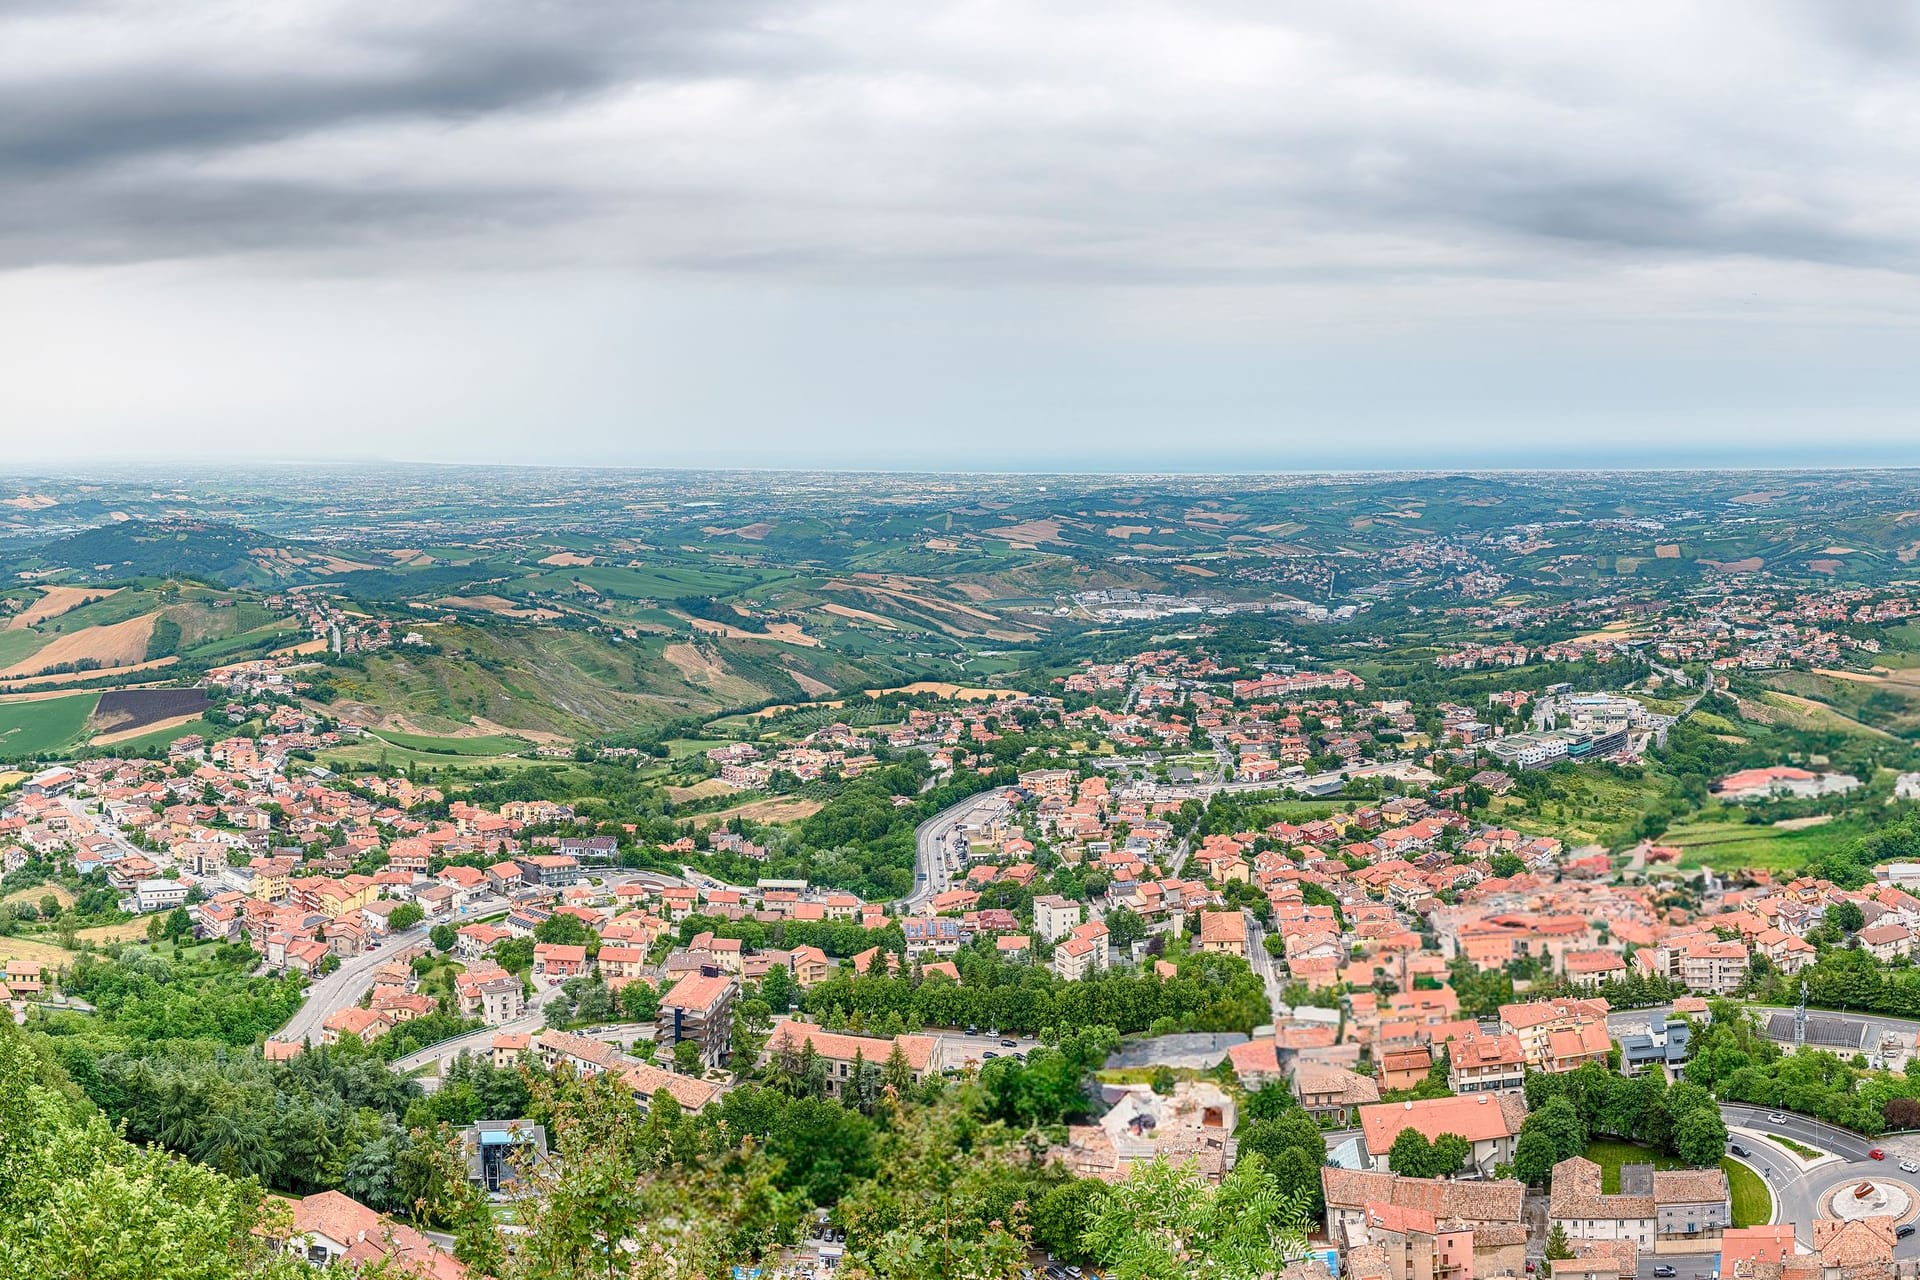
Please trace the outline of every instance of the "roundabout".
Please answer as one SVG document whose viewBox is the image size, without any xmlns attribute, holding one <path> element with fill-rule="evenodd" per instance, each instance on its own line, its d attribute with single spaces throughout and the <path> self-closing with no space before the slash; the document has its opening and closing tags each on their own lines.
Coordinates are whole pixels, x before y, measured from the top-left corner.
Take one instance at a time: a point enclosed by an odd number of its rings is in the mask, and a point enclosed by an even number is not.
<svg viewBox="0 0 1920 1280">
<path fill-rule="evenodd" d="M 1920 1214 L 1920 1196 L 1911 1185 L 1897 1180 L 1875 1177 L 1850 1177 L 1844 1183 L 1825 1192 L 1819 1198 L 1820 1216 L 1850 1221 L 1879 1216 L 1892 1217 L 1898 1225 L 1911 1221 Z"/>
<path fill-rule="evenodd" d="M 1803 1116 L 1735 1103 L 1721 1103 L 1722 1116 L 1741 1151 L 1730 1155 L 1761 1175 L 1773 1199 L 1772 1222 L 1792 1225 L 1803 1248 L 1813 1247 L 1813 1223 L 1820 1219 L 1856 1220 L 1873 1217 L 1891 1217 L 1898 1230 L 1912 1232 L 1896 1240 L 1895 1253 L 1898 1260 L 1920 1258 L 1920 1195 L 1920 1178 L 1910 1178 L 1901 1163 L 1920 1163 L 1920 1135 L 1889 1135 L 1875 1140 Z"/>
</svg>

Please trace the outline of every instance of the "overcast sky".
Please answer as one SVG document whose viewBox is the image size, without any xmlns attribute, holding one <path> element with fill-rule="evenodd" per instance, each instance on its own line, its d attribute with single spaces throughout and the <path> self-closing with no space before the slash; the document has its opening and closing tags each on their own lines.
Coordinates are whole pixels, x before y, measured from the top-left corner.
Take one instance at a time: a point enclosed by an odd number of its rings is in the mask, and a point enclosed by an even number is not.
<svg viewBox="0 0 1920 1280">
<path fill-rule="evenodd" d="M 1920 462 L 1920 10 L 1888 0 L 1565 3 L 1409 0 L 978 2 L 323 0 L 13 0 L 0 8 L 0 438 L 12 458 L 339 457 L 573 463 L 1107 469 L 1679 462 Z"/>
</svg>

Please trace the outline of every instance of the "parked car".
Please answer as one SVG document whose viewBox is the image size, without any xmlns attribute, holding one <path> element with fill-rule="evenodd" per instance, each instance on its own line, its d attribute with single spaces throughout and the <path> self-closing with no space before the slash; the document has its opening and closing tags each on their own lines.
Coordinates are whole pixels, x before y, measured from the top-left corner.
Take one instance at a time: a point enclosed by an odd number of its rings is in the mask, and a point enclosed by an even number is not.
<svg viewBox="0 0 1920 1280">
<path fill-rule="evenodd" d="M 1787 1119 L 1786 1114 L 1779 1112 L 1773 1112 L 1768 1114 L 1767 1119 L 1770 1123 L 1779 1124 L 1784 1123 Z"/>
<path fill-rule="evenodd" d="M 1007 1048 L 1017 1048 L 1018 1044 L 1016 1040 L 1008 1038 L 1004 1038 L 999 1041 L 1000 1046 Z"/>
<path fill-rule="evenodd" d="M 1868 1153 L 1868 1157 L 1873 1160 L 1884 1160 L 1885 1156 L 1884 1150 L 1879 1148 L 1873 1148 Z"/>
</svg>

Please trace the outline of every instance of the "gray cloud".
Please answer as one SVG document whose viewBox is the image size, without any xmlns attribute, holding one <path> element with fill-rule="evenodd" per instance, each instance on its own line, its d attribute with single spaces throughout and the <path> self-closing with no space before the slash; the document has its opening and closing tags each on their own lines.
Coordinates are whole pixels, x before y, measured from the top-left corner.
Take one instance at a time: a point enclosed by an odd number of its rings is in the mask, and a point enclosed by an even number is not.
<svg viewBox="0 0 1920 1280">
<path fill-rule="evenodd" d="M 1908 270 L 1914 219 L 1876 202 L 1911 181 L 1920 80 L 1882 74 L 1915 62 L 1914 23 L 1874 3 L 1706 4 L 1688 22 L 1653 4 L 1553 13 L 1509 2 L 1435 8 L 1405 0 L 1287 8 L 1159 3 L 900 7 L 871 0 L 778 5 L 454 0 L 399 6 L 347 0 L 293 0 L 279 22 L 239 9 L 188 20 L 177 5 L 137 3 L 9 9 L 1 28 L 0 107 L 0 184 L 28 194 L 0 214 L 0 263 L 124 261 L 403 245 L 411 261 L 473 261 L 469 237 L 489 234 L 500 257 L 754 273 L 871 272 L 875 278 L 976 279 L 980 270 L 1054 278 L 1197 282 L 1394 271 L 1393 257 L 1345 240 L 1386 236 L 1406 243 L 1423 270 L 1558 271 L 1553 255 L 1742 256 Z"/>
<path fill-rule="evenodd" d="M 1324 439 L 1376 452 L 1443 431 L 1449 444 L 1548 440 L 1543 423 L 1575 424 L 1628 447 L 1700 438 L 1911 441 L 1920 197 L 1920 17 L 1876 0 L 1714 0 L 1542 6 L 1535 0 L 938 0 L 280 0 L 272 5 L 164 0 L 23 0 L 0 10 L 0 444 L 116 453 L 201 445 L 226 457 L 295 451 L 288 441 L 416 456 L 744 463 L 915 460 L 1179 462 L 1188 450 L 1247 460 Z"/>
</svg>

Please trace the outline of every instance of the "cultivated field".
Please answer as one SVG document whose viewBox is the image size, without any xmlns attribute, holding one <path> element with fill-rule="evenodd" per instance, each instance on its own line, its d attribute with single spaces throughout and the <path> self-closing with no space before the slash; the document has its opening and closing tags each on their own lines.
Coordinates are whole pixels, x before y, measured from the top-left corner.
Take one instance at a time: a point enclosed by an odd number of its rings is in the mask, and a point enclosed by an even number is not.
<svg viewBox="0 0 1920 1280">
<path fill-rule="evenodd" d="M 43 595 L 25 610 L 13 617 L 7 624 L 7 630 L 23 630 L 38 623 L 61 615 L 84 604 L 105 598 L 117 593 L 121 588 L 79 588 L 59 586 L 42 587 Z"/>
<path fill-rule="evenodd" d="M 150 689 L 114 689 L 102 693 L 93 716 L 93 728 L 99 733 L 123 736 L 157 726 L 164 722 L 200 716 L 209 706 L 206 690 L 195 688 L 154 688 Z"/>
<path fill-rule="evenodd" d="M 702 815 L 696 821 L 696 826 L 703 827 L 718 825 L 734 817 L 740 817 L 755 822 L 779 824 L 800 821 L 819 811 L 823 806 L 821 802 L 809 799 L 790 797 L 779 797 L 754 802 Z"/>
<path fill-rule="evenodd" d="M 0 702 L 0 756 L 14 758 L 52 754 L 78 741 L 99 699 L 97 691 L 46 698 Z"/>
<path fill-rule="evenodd" d="M 86 661 L 96 662 L 103 668 L 123 668 L 142 663 L 146 658 L 149 640 L 160 614 L 156 611 L 112 625 L 92 627 L 57 637 L 27 658 L 0 672 L 0 677 L 28 676 L 59 666 Z"/>
</svg>

